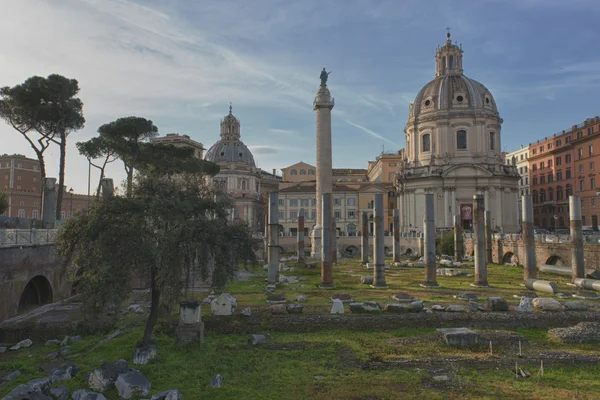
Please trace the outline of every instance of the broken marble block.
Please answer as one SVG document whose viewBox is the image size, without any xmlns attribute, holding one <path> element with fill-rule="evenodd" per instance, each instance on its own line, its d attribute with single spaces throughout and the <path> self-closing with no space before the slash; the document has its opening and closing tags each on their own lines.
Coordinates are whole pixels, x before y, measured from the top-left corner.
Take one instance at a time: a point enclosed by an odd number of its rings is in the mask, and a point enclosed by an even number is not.
<svg viewBox="0 0 600 400">
<path fill-rule="evenodd" d="M 478 343 L 478 335 L 477 333 L 466 328 L 440 328 L 436 331 L 441 334 L 447 344 L 451 345 L 462 346 L 467 346 L 474 345 Z"/>
</svg>

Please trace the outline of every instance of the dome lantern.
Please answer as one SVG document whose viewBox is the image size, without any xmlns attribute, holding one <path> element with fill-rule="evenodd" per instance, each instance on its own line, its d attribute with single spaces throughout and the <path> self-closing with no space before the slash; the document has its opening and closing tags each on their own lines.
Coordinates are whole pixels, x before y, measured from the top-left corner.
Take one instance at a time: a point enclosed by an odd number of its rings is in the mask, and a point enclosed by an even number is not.
<svg viewBox="0 0 600 400">
<path fill-rule="evenodd" d="M 450 38 L 450 32 L 446 34 L 447 39 L 444 46 L 438 48 L 436 54 L 436 76 L 454 75 L 463 73 L 462 62 L 462 55 L 463 51 L 461 45 L 460 47 L 455 44 L 453 44 Z"/>
</svg>

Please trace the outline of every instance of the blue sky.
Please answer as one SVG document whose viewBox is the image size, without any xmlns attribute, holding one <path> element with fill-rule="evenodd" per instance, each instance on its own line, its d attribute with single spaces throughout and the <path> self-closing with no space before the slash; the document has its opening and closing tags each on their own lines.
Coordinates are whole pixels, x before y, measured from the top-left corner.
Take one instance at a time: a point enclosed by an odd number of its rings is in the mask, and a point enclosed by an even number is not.
<svg viewBox="0 0 600 400">
<path fill-rule="evenodd" d="M 58 73 L 79 80 L 87 125 L 70 138 L 67 160 L 67 181 L 78 193 L 87 191 L 87 161 L 78 155 L 73 143 L 94 137 L 98 126 L 124 116 L 135 115 L 153 119 L 162 134 L 177 132 L 187 135 L 209 147 L 219 138 L 219 120 L 227 113 L 229 101 L 242 124 L 242 140 L 253 150 L 258 166 L 264 169 L 281 168 L 298 161 L 315 162 L 315 117 L 312 105 L 322 66 L 332 71 L 328 85 L 337 102 L 332 114 L 334 167 L 366 168 L 366 163 L 382 151 L 403 148 L 408 107 L 421 87 L 435 76 L 434 50 L 445 40 L 446 26 L 451 26 L 452 39 L 463 44 L 465 74 L 487 86 L 495 97 L 502 117 L 502 150 L 510 151 L 600 114 L 600 31 L 598 27 L 600 0 L 497 0 L 409 1 L 339 0 L 319 1 L 265 0 L 240 1 L 138 0 L 0 0 L 0 36 L 6 38 L 0 50 L 0 86 L 10 86 L 23 82 L 28 76 Z M 18 153 L 35 156 L 24 139 L 5 124 L 0 123 L 0 153 Z M 58 152 L 56 147 L 48 150 L 47 167 L 49 176 L 58 174 Z M 124 177 L 122 166 L 115 164 L 107 172 L 118 182 Z"/>
</svg>

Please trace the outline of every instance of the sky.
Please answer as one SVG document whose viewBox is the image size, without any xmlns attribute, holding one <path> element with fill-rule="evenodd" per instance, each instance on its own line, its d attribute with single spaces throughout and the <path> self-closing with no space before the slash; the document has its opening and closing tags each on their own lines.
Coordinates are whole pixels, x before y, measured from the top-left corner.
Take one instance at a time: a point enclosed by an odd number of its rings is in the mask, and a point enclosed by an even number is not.
<svg viewBox="0 0 600 400">
<path fill-rule="evenodd" d="M 404 146 L 404 131 L 410 104 L 420 89 L 435 76 L 435 49 L 444 43 L 447 26 L 454 40 L 463 45 L 464 74 L 484 84 L 493 93 L 502 119 L 502 150 L 511 151 L 600 114 L 600 32 L 598 28 L 599 0 L 410 0 L 248 0 L 0 0 L 0 86 L 15 86 L 33 75 L 46 76 L 55 73 L 79 80 L 86 124 L 83 129 L 70 135 L 68 144 L 66 182 L 79 193 L 87 193 L 88 163 L 75 149 L 75 143 L 96 136 L 98 126 L 124 116 L 139 116 L 153 120 L 160 134 L 185 133 L 208 148 L 219 139 L 219 123 L 232 101 L 234 114 L 241 120 L 242 140 L 253 152 L 258 167 L 270 171 L 301 161 L 315 164 L 315 116 L 312 105 L 323 66 L 332 71 L 327 84 L 336 101 L 332 114 L 333 167 L 337 168 L 364 168 L 383 151 L 396 151 Z M 0 120 L 0 153 L 36 155 L 22 136 Z M 53 146 L 45 152 L 48 176 L 58 176 L 58 146 Z M 119 182 L 124 178 L 122 163 L 111 163 L 106 174 Z M 92 172 L 92 183 L 98 180 L 97 171 Z"/>
</svg>

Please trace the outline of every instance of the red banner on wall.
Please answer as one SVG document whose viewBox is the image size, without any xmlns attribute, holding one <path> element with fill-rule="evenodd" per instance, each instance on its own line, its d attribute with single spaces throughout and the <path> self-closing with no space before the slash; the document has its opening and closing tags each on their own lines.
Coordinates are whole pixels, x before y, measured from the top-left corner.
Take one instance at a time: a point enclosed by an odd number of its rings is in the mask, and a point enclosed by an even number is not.
<svg viewBox="0 0 600 400">
<path fill-rule="evenodd" d="M 472 220 L 472 204 L 461 204 L 460 206 L 461 216 L 461 220 Z"/>
</svg>

